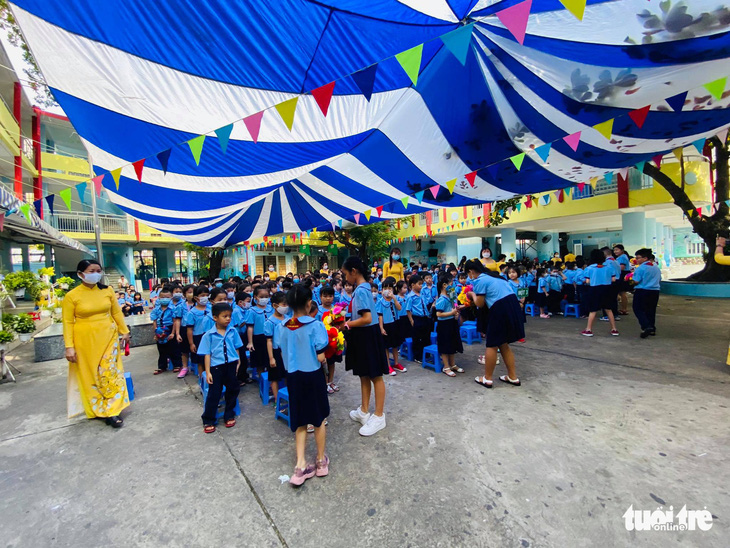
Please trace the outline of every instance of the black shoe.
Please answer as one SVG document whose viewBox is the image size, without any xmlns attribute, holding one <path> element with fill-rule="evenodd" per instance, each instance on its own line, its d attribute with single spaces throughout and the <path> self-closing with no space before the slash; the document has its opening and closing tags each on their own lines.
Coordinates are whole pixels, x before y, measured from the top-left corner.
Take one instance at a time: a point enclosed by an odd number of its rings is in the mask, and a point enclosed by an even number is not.
<svg viewBox="0 0 730 548">
<path fill-rule="evenodd" d="M 651 329 L 649 332 L 650 335 L 652 336 L 656 336 L 656 331 L 655 329 Z"/>
<path fill-rule="evenodd" d="M 645 339 L 649 337 L 650 333 L 650 331 L 648 330 L 643 330 L 640 335 L 640 338 Z"/>
<path fill-rule="evenodd" d="M 120 428 L 123 424 L 123 419 L 119 416 L 114 416 L 106 418 L 106 424 L 111 426 L 114 428 Z"/>
</svg>

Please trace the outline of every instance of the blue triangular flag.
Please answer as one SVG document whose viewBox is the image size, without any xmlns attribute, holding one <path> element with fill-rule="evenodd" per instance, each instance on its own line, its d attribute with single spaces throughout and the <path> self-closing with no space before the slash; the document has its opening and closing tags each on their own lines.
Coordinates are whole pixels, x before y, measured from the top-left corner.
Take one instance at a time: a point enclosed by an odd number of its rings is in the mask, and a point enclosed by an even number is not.
<svg viewBox="0 0 730 548">
<path fill-rule="evenodd" d="M 171 154 L 172 149 L 168 149 L 161 152 L 156 155 L 160 163 L 164 173 L 166 174 L 167 171 L 169 158 Z"/>
<path fill-rule="evenodd" d="M 37 214 L 40 218 L 42 215 L 42 199 L 38 199 L 33 202 Z"/>
<path fill-rule="evenodd" d="M 422 202 L 424 194 L 425 191 L 421 191 L 416 193 L 415 193 L 414 197 L 415 196 L 419 203 L 419 204 Z"/>
<path fill-rule="evenodd" d="M 471 40 L 474 23 L 472 23 L 439 37 L 446 47 L 459 61 L 463 66 L 465 64 Z"/>
<path fill-rule="evenodd" d="M 351 76 L 357 87 L 369 102 L 373 91 L 374 83 L 378 65 L 376 64 L 354 73 Z"/>
<path fill-rule="evenodd" d="M 703 152 L 706 140 L 705 138 L 702 138 L 692 142 L 692 146 L 694 146 L 700 154 L 703 154 Z"/>
<path fill-rule="evenodd" d="M 726 200 L 725 203 L 726 205 L 730 207 L 730 200 Z"/>
<path fill-rule="evenodd" d="M 343 224 L 343 220 L 341 219 L 337 221 L 337 223 L 340 229 L 342 229 Z"/>
<path fill-rule="evenodd" d="M 643 173 L 645 164 L 646 164 L 646 161 L 639 161 L 641 162 L 637 162 L 636 167 L 637 170 L 641 173 Z"/>
<path fill-rule="evenodd" d="M 54 201 L 55 195 L 51 194 L 47 196 L 46 195 L 46 199 L 51 215 L 54 215 Z"/>
<path fill-rule="evenodd" d="M 518 202 L 515 206 L 516 209 L 518 213 L 521 211 L 521 203 Z"/>
<path fill-rule="evenodd" d="M 487 172 L 491 175 L 493 179 L 496 179 L 497 174 L 499 170 L 499 163 L 497 163 L 487 167 Z"/>
<path fill-rule="evenodd" d="M 673 111 L 678 112 L 676 111 L 681 111 L 686 99 L 688 92 L 686 91 L 666 99 L 665 100 L 669 105 Z"/>
<path fill-rule="evenodd" d="M 77 193 L 78 191 L 79 198 L 82 204 L 85 204 L 85 198 L 84 198 L 87 185 L 87 183 L 86 182 L 82 182 L 76 185 L 76 187 Z"/>
<path fill-rule="evenodd" d="M 566 187 L 563 189 L 566 196 L 569 197 L 570 197 L 572 191 L 574 187 L 568 186 L 570 187 Z"/>
<path fill-rule="evenodd" d="M 544 161 L 542 162 L 547 162 L 551 148 L 551 143 L 546 143 L 534 149 L 538 156 Z"/>
<path fill-rule="evenodd" d="M 225 155 L 228 143 L 230 135 L 233 129 L 233 124 L 229 124 L 229 125 L 216 129 L 215 132 L 222 150 Z"/>
<path fill-rule="evenodd" d="M 612 184 L 613 178 L 613 173 L 611 172 L 609 172 L 604 175 L 605 182 L 606 181 L 608 185 Z"/>
</svg>

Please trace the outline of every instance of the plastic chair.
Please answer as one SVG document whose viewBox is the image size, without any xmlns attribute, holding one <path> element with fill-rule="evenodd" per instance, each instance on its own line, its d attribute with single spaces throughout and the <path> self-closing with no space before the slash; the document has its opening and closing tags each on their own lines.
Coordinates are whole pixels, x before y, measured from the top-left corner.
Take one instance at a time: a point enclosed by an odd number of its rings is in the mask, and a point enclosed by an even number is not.
<svg viewBox="0 0 730 548">
<path fill-rule="evenodd" d="M 275 413 L 275 419 L 281 419 L 286 421 L 289 426 L 291 426 L 291 420 L 289 412 L 289 403 L 288 388 L 281 388 L 277 393 Z"/>
<path fill-rule="evenodd" d="M 437 345 L 431 345 L 424 347 L 422 361 L 422 368 L 428 368 L 432 369 L 437 373 L 442 371 L 442 365 L 439 358 L 438 349 Z"/>
<path fill-rule="evenodd" d="M 274 398 L 270 393 L 270 384 L 268 378 L 268 372 L 264 372 L 259 375 L 259 394 L 262 400 L 262 404 L 265 406 L 269 404 Z"/>
<path fill-rule="evenodd" d="M 405 359 L 409 361 L 413 361 L 413 343 L 412 338 L 406 338 L 404 342 L 400 348 L 400 355 L 405 357 Z"/>
<path fill-rule="evenodd" d="M 204 406 L 207 399 L 209 390 L 209 386 L 207 382 L 206 373 L 204 370 L 200 379 L 200 384 L 203 397 Z M 216 414 L 216 419 L 222 419 L 224 415 L 225 411 L 225 403 L 224 396 L 226 390 L 224 385 L 221 395 L 221 400 L 218 404 L 218 410 Z M 234 409 L 234 414 L 239 417 L 241 413 L 239 400 L 237 399 Z"/>
<path fill-rule="evenodd" d="M 131 372 L 125 372 L 124 375 L 128 394 L 128 398 L 130 402 L 134 400 L 135 396 L 134 388 L 132 379 Z"/>
<path fill-rule="evenodd" d="M 480 337 L 477 331 L 475 326 L 462 326 L 459 331 L 461 340 L 465 342 L 470 345 L 476 342 L 480 342 Z"/>
<path fill-rule="evenodd" d="M 565 305 L 564 314 L 565 317 L 572 316 L 576 317 L 574 318 L 579 318 L 579 305 L 575 303 L 573 304 L 567 304 Z"/>
<path fill-rule="evenodd" d="M 430 344 L 437 344 L 437 332 L 432 332 L 430 335 Z"/>
<path fill-rule="evenodd" d="M 533 303 L 529 303 L 531 304 L 526 304 L 524 309 L 526 314 L 530 314 L 529 315 L 534 317 L 539 315 L 539 311 L 535 304 Z"/>
</svg>

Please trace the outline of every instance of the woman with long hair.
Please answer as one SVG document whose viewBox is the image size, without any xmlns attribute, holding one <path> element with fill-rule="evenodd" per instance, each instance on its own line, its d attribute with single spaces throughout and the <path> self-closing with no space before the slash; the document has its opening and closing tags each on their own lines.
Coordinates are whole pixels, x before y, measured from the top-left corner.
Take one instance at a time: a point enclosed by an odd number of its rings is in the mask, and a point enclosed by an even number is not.
<svg viewBox="0 0 730 548">
<path fill-rule="evenodd" d="M 398 248 L 393 248 L 390 253 L 389 260 L 384 263 L 383 268 L 383 273 L 384 279 L 391 275 L 396 281 L 396 282 L 404 279 L 404 272 L 403 265 L 400 261 L 401 257 L 401 250 Z"/>
<path fill-rule="evenodd" d="M 69 418 L 85 413 L 88 418 L 104 419 L 108 425 L 118 429 L 124 423 L 119 413 L 130 405 L 122 363 L 122 347 L 120 337 L 124 343 L 128 343 L 130 335 L 113 289 L 101 283 L 103 275 L 100 263 L 91 259 L 78 262 L 77 273 L 83 283 L 70 291 L 63 300 L 63 331 L 65 346 L 65 356 L 69 363 L 69 373 L 67 386 Z"/>
</svg>

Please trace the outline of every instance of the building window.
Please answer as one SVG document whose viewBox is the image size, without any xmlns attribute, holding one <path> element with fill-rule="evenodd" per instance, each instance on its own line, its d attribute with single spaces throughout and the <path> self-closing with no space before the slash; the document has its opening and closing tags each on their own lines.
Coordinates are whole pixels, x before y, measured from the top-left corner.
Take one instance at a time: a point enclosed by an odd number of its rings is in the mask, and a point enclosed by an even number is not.
<svg viewBox="0 0 730 548">
<path fill-rule="evenodd" d="M 687 242 L 686 247 L 687 255 L 692 255 L 696 256 L 701 255 L 705 252 L 705 246 L 704 242 Z"/>
<path fill-rule="evenodd" d="M 483 214 L 483 204 L 477 204 L 479 205 L 472 206 L 472 217 L 476 217 L 484 215 Z"/>
<path fill-rule="evenodd" d="M 427 222 L 426 212 L 419 214 L 419 221 L 421 225 L 425 225 Z"/>
</svg>

